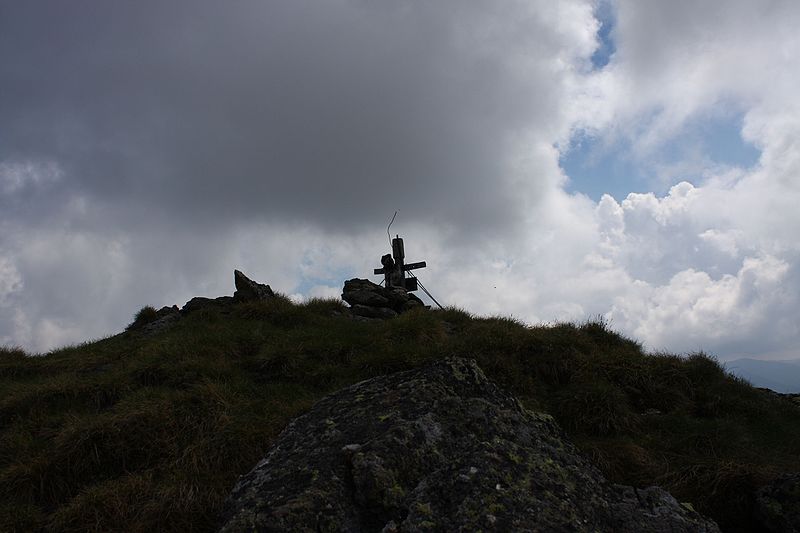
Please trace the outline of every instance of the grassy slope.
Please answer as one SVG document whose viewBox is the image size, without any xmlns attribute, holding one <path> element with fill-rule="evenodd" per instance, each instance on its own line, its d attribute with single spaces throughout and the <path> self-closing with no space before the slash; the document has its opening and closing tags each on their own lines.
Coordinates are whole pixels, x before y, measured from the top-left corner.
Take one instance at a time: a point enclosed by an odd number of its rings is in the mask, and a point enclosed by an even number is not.
<svg viewBox="0 0 800 533">
<path fill-rule="evenodd" d="M 700 353 L 686 358 L 669 355 L 645 355 L 638 344 L 609 331 L 602 323 L 531 328 L 507 318 L 476 318 L 457 310 L 410 313 L 386 322 L 359 322 L 337 314 L 340 303 L 319 300 L 299 307 L 278 298 L 271 303 L 243 304 L 226 313 L 207 309 L 188 316 L 172 329 L 146 339 L 134 332 L 32 358 L 17 350 L 0 349 L 0 530 L 109 531 L 212 531 L 222 502 L 238 476 L 249 470 L 263 455 L 286 423 L 327 393 L 368 377 L 409 368 L 450 354 L 476 358 L 489 377 L 515 393 L 530 408 L 552 412 L 574 440 L 612 480 L 637 485 L 659 484 L 714 518 L 728 531 L 749 530 L 749 490 L 782 472 L 800 470 L 800 409 L 726 375 L 714 360 Z"/>
</svg>

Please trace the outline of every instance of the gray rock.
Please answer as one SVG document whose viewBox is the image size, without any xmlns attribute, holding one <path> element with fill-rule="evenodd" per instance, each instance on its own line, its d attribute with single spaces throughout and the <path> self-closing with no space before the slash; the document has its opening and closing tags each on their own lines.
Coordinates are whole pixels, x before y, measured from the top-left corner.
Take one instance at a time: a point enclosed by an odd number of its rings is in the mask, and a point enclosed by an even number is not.
<svg viewBox="0 0 800 533">
<path fill-rule="evenodd" d="M 488 381 L 474 361 L 452 357 L 423 368 L 364 381 L 326 397 L 304 415 L 292 421 L 275 442 L 268 455 L 236 483 L 225 505 L 221 531 L 228 533 L 249 531 L 339 531 L 346 532 L 379 531 L 413 532 L 428 531 L 561 531 L 718 532 L 716 524 L 682 505 L 660 488 L 639 489 L 611 484 L 574 449 L 550 416 L 525 410 L 517 400 Z"/>
<path fill-rule="evenodd" d="M 393 287 L 388 289 L 365 279 L 354 278 L 345 282 L 341 298 L 353 307 L 362 306 L 377 308 L 387 308 L 395 312 L 393 314 L 377 311 L 371 315 L 353 311 L 359 316 L 376 317 L 381 314 L 380 318 L 388 318 L 417 307 L 424 307 L 423 303 L 418 297 L 402 288 Z"/>
<path fill-rule="evenodd" d="M 377 293 L 364 290 L 357 290 L 343 293 L 343 299 L 346 294 L 346 301 L 352 306 L 358 305 L 374 307 L 389 307 L 390 300 L 382 295 Z"/>
<path fill-rule="evenodd" d="M 756 497 L 756 518 L 766 531 L 774 533 L 800 533 L 800 473 L 795 473 L 782 476 L 757 492 Z"/>
<path fill-rule="evenodd" d="M 266 300 L 274 297 L 275 295 L 273 291 L 269 285 L 261 284 L 250 279 L 238 270 L 234 270 L 234 279 L 236 290 L 233 297 L 236 302 Z"/>
<path fill-rule="evenodd" d="M 383 287 L 368 280 L 355 278 L 350 280 L 345 281 L 342 295 L 342 299 L 351 305 L 360 305 L 386 307 L 389 305 L 389 300 Z"/>
</svg>

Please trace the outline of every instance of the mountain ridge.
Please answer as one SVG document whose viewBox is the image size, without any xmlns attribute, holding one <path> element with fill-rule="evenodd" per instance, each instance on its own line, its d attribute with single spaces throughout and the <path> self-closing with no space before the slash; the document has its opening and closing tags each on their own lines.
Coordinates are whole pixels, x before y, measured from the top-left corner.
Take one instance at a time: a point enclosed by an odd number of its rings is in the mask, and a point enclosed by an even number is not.
<svg viewBox="0 0 800 533">
<path fill-rule="evenodd" d="M 745 379 L 755 386 L 767 388 L 779 393 L 792 394 L 800 394 L 800 359 L 778 360 L 762 360 L 751 358 L 741 358 L 725 362 L 726 370 Z"/>
</svg>

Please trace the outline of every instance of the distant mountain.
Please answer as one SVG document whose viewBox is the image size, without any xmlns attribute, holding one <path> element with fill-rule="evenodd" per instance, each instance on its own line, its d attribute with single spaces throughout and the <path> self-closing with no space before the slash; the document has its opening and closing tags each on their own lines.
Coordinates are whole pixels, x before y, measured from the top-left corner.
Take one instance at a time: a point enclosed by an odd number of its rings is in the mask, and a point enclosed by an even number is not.
<svg viewBox="0 0 800 533">
<path fill-rule="evenodd" d="M 772 361 L 768 360 L 759 360 L 748 358 L 743 358 L 732 361 L 726 362 L 724 367 L 732 373 L 747 380 L 756 387 L 768 388 L 781 393 L 800 393 L 800 359 Z"/>
</svg>

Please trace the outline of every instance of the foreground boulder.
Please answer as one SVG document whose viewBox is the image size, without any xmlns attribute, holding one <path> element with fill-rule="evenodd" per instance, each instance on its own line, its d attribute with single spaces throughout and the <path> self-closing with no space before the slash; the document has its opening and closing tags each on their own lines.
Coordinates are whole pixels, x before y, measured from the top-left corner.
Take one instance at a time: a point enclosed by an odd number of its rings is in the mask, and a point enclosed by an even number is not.
<svg viewBox="0 0 800 533">
<path fill-rule="evenodd" d="M 640 489 L 612 484 L 575 451 L 550 416 L 525 410 L 517 400 L 490 383 L 473 360 L 451 358 L 424 368 L 363 381 L 321 400 L 308 413 L 292 421 L 277 440 L 265 459 L 239 480 L 227 500 L 221 532 L 268 531 L 405 531 L 628 531 L 719 532 L 716 524 L 683 506 L 661 488 Z"/>
<path fill-rule="evenodd" d="M 396 287 L 386 288 L 365 279 L 356 278 L 345 281 L 341 298 L 350 305 L 353 313 L 359 316 L 371 318 L 392 318 L 403 312 L 416 308 L 424 307 L 423 303 L 418 297 L 402 288 Z"/>
</svg>

